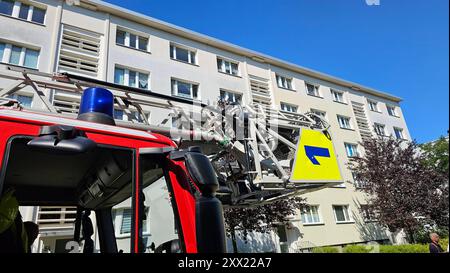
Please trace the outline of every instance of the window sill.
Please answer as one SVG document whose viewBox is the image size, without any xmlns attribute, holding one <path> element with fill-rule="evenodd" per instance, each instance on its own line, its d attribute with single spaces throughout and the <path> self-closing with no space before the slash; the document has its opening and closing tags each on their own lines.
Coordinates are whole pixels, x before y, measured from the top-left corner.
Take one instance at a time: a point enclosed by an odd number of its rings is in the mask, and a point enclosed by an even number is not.
<svg viewBox="0 0 450 273">
<path fill-rule="evenodd" d="M 200 66 L 197 64 L 191 63 L 181 60 L 173 58 L 170 58 L 171 60 L 186 64 L 198 67 Z"/>
<path fill-rule="evenodd" d="M 296 89 L 283 87 L 278 85 L 277 86 L 278 88 L 289 91 L 294 92 L 296 92 Z"/>
<path fill-rule="evenodd" d="M 19 68 L 26 69 L 30 70 L 39 71 L 38 68 L 34 68 L 25 66 L 17 65 L 8 63 L 0 62 L 1 65 L 11 66 Z"/>
<path fill-rule="evenodd" d="M 324 99 L 324 97 L 318 95 L 314 95 L 310 94 L 307 93 L 308 96 L 314 97 L 322 99 Z"/>
<path fill-rule="evenodd" d="M 345 105 L 349 105 L 348 104 L 347 102 L 343 102 L 335 100 L 333 100 L 333 102 Z"/>
<path fill-rule="evenodd" d="M 226 75 L 231 76 L 238 78 L 242 78 L 243 77 L 239 75 L 235 75 L 228 73 L 218 70 L 218 73 Z"/>
<path fill-rule="evenodd" d="M 351 131 L 355 131 L 355 129 L 351 128 L 340 127 L 340 129 Z"/>
<path fill-rule="evenodd" d="M 129 238 L 131 237 L 131 233 L 126 233 L 122 234 L 117 234 L 114 236 L 118 239 L 122 239 Z M 150 232 L 143 232 L 143 234 L 141 235 L 146 236 L 151 236 Z"/>
<path fill-rule="evenodd" d="M 302 223 L 303 226 L 316 226 L 325 225 L 325 223 L 323 222 L 319 222 L 317 223 Z"/>
<path fill-rule="evenodd" d="M 40 26 L 45 27 L 45 24 L 39 23 L 38 22 L 30 21 L 20 18 L 11 16 L 12 15 L 8 15 L 6 14 L 0 13 L 0 16 L 2 16 L 13 19 L 24 22 L 29 23 Z"/>
<path fill-rule="evenodd" d="M 381 114 L 383 113 L 381 111 L 369 109 L 372 113 L 373 112 Z"/>
<path fill-rule="evenodd" d="M 356 222 L 352 221 L 342 221 L 340 222 L 336 221 L 336 224 L 353 224 Z"/>
<path fill-rule="evenodd" d="M 131 86 L 119 83 L 114 82 L 114 84 L 121 85 L 121 86 L 133 88 L 138 89 L 143 91 L 147 91 L 152 92 L 150 89 L 146 88 L 141 88 L 133 86 Z"/>
<path fill-rule="evenodd" d="M 128 46 L 117 43 L 116 42 L 116 46 L 117 46 L 133 50 L 144 53 L 149 54 L 151 54 L 151 52 L 147 50 L 146 52 L 146 50 L 142 50 L 137 48 L 135 48 Z"/>
<path fill-rule="evenodd" d="M 196 103 L 200 103 L 202 102 L 201 99 L 197 98 L 193 99 L 195 98 L 185 97 L 187 96 L 181 96 L 176 94 L 172 94 L 172 96 L 176 96 L 175 97 L 184 99 L 189 100 Z"/>
<path fill-rule="evenodd" d="M 400 116 L 396 115 L 391 115 L 389 114 L 390 117 L 400 118 Z"/>
</svg>

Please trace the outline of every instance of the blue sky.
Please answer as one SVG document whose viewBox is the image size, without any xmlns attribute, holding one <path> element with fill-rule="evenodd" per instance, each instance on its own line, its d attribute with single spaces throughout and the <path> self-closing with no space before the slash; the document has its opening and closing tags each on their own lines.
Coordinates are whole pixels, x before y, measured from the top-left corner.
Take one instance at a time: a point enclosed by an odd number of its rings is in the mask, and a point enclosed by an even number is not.
<svg viewBox="0 0 450 273">
<path fill-rule="evenodd" d="M 403 98 L 402 107 L 411 135 L 420 143 L 433 140 L 446 133 L 449 127 L 449 0 L 380 0 L 380 6 L 368 6 L 365 0 L 231 0 L 224 1 L 212 0 L 173 0 L 169 1 L 151 0 L 107 0 L 109 2 L 179 26 L 254 50 L 309 68 L 390 93 Z"/>
</svg>

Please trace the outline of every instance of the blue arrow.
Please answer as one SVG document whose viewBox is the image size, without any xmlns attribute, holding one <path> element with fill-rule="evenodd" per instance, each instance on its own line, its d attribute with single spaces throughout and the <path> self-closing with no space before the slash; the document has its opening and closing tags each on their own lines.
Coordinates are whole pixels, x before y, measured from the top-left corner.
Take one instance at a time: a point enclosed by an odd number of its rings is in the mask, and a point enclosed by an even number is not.
<svg viewBox="0 0 450 273">
<path fill-rule="evenodd" d="M 315 157 L 317 156 L 320 157 L 330 157 L 330 153 L 328 149 L 326 148 L 319 147 L 313 146 L 308 146 L 304 145 L 305 149 L 306 155 L 311 161 L 314 165 L 320 165 L 320 164 Z"/>
</svg>

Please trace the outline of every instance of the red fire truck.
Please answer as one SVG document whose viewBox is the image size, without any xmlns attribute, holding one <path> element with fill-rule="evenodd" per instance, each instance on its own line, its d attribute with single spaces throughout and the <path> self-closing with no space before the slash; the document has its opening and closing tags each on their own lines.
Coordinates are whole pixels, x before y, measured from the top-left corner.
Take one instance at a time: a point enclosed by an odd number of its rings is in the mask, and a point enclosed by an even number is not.
<svg viewBox="0 0 450 273">
<path fill-rule="evenodd" d="M 79 231 L 85 229 L 82 214 L 91 211 L 95 213 L 95 224 L 100 244 L 100 252 L 111 253 L 118 252 L 113 221 L 114 217 L 112 208 L 116 205 L 129 200 L 132 213 L 130 251 L 134 253 L 145 252 L 148 245 L 154 252 L 217 253 L 226 252 L 222 206 L 215 193 L 219 186 L 216 175 L 208 158 L 202 154 L 198 147 L 192 147 L 182 150 L 168 137 L 148 132 L 115 126 L 113 115 L 113 96 L 107 89 L 93 87 L 84 90 L 78 119 L 71 119 L 48 113 L 39 113 L 16 109 L 5 106 L 0 107 L 0 194 L 13 190 L 20 206 L 77 206 L 74 240 L 78 242 L 83 239 Z M 153 225 L 150 230 L 151 236 L 145 236 L 146 227 L 150 221 Z M 161 203 L 154 200 L 167 200 Z M 145 241 L 151 237 L 151 242 Z"/>
</svg>

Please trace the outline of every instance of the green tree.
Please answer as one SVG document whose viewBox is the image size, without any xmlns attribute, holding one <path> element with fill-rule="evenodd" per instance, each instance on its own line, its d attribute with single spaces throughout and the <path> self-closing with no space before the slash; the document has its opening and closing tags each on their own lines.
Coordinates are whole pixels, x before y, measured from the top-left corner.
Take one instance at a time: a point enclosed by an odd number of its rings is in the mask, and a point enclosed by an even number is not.
<svg viewBox="0 0 450 273">
<path fill-rule="evenodd" d="M 274 229 L 276 225 L 287 221 L 285 217 L 295 214 L 299 208 L 300 209 L 306 206 L 306 199 L 299 197 L 291 197 L 266 204 L 252 207 L 229 207 L 224 210 L 224 215 L 227 235 L 231 238 L 233 246 L 233 252 L 238 253 L 236 233 L 237 230 L 241 231 L 246 241 L 248 232 L 254 232 L 267 233 Z"/>
<path fill-rule="evenodd" d="M 448 233 L 449 217 L 449 187 L 448 183 L 449 171 L 449 137 L 447 133 L 447 137 L 441 136 L 438 140 L 420 145 L 420 147 L 424 155 L 423 160 L 426 165 L 442 175 L 445 179 L 440 180 L 440 194 L 444 197 L 438 199 L 437 209 L 433 213 L 433 218 L 438 227 L 437 231 L 444 232 Z"/>
</svg>

